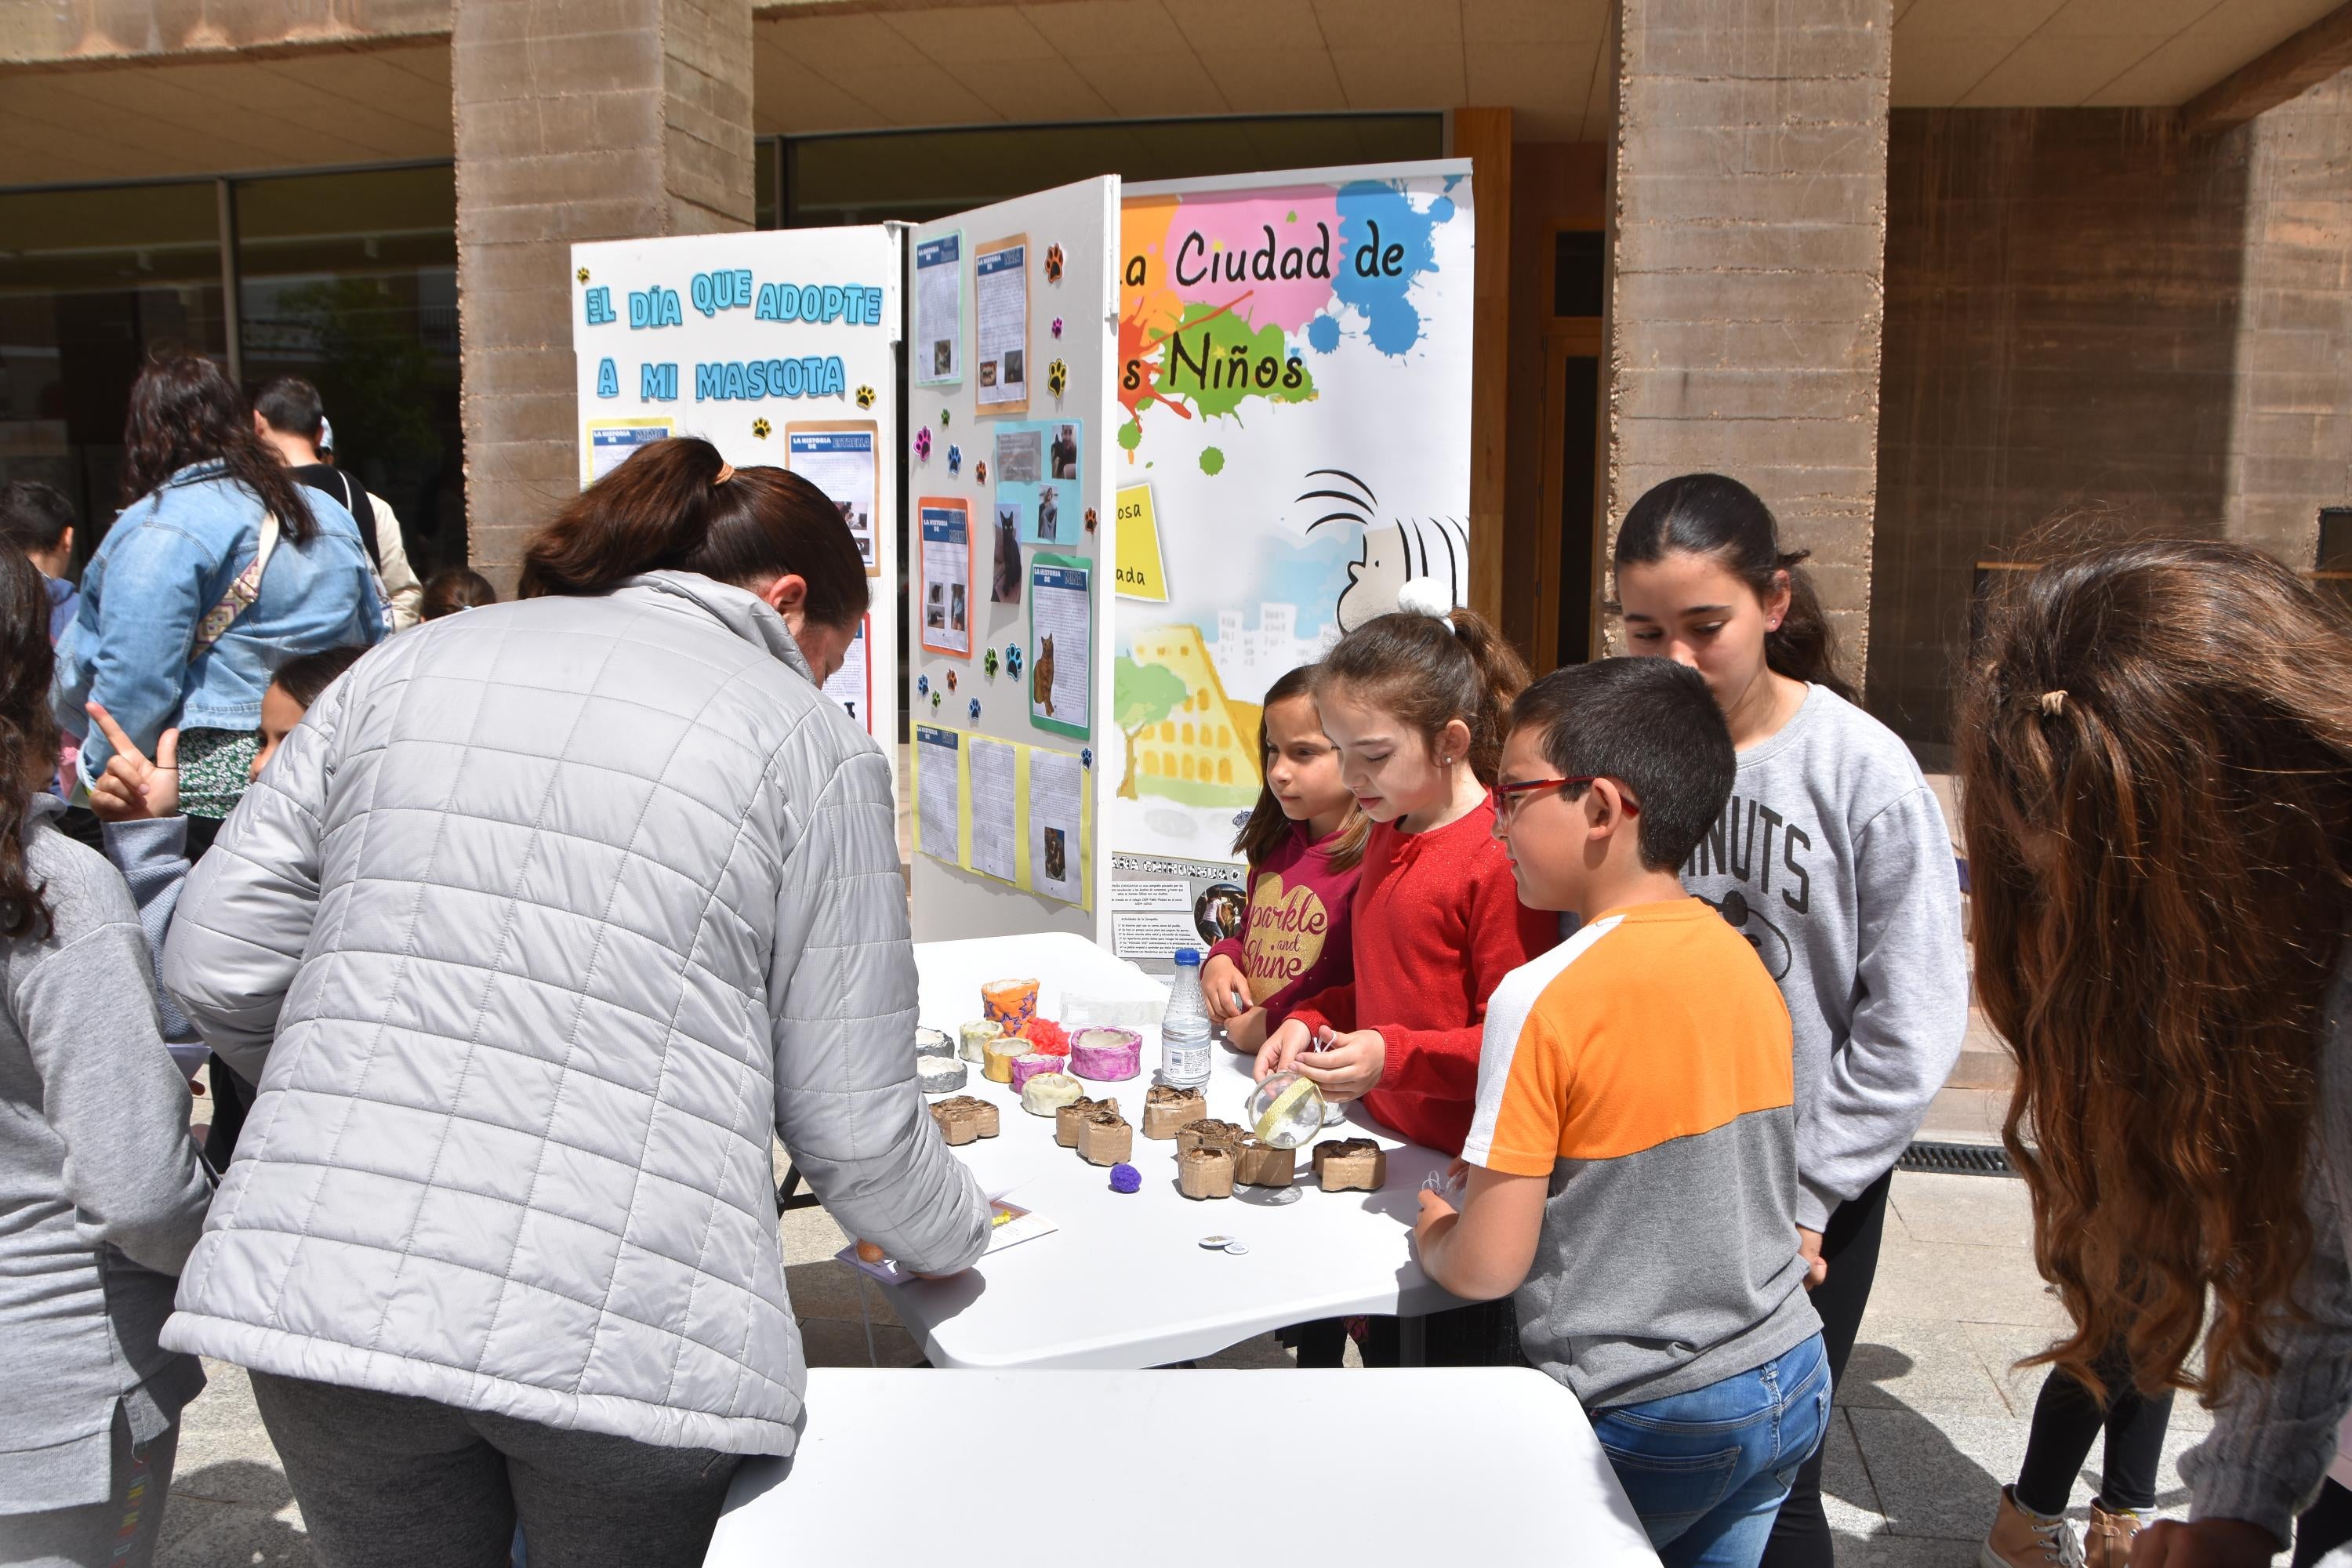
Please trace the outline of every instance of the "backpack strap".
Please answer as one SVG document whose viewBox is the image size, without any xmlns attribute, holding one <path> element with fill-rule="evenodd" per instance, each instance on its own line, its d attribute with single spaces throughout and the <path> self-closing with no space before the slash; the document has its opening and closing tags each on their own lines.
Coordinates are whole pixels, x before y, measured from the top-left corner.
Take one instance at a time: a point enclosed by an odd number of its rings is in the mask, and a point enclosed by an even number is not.
<svg viewBox="0 0 2352 1568">
<path fill-rule="evenodd" d="M 260 527 L 256 557 L 231 584 L 220 601 L 206 613 L 198 625 L 189 658 L 191 665 L 215 644 L 243 610 L 257 600 L 264 574 L 279 539 L 280 524 L 275 511 L 267 512 Z"/>
</svg>

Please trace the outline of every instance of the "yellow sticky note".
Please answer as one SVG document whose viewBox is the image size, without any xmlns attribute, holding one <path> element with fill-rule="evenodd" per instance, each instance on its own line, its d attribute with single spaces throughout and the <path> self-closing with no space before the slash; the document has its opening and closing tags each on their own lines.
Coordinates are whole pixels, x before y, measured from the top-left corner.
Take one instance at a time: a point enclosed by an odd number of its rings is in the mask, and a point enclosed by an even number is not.
<svg viewBox="0 0 2352 1568">
<path fill-rule="evenodd" d="M 1116 591 L 1118 597 L 1161 603 L 1168 601 L 1164 565 L 1151 490 L 1148 483 L 1116 490 Z"/>
</svg>

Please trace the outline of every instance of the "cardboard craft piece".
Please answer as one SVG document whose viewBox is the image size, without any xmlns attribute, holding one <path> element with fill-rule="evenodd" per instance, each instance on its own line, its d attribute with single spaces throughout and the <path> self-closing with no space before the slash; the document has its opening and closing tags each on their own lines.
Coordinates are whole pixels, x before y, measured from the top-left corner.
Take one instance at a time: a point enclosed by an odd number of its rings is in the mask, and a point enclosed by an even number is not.
<svg viewBox="0 0 2352 1568">
<path fill-rule="evenodd" d="M 1179 1088 L 1164 1084 L 1152 1086 L 1146 1096 L 1141 1133 L 1147 1140 L 1171 1141 L 1184 1124 L 1203 1118 L 1206 1114 L 1205 1098 L 1199 1089 Z"/>
<path fill-rule="evenodd" d="M 993 1103 L 966 1095 L 960 1095 L 935 1102 L 929 1109 L 950 1145 L 967 1143 L 977 1138 L 992 1138 L 998 1135 L 1001 1124 L 998 1109 Z"/>
<path fill-rule="evenodd" d="M 1108 1110 L 1114 1115 L 1118 1115 L 1118 1102 L 1114 1097 L 1099 1100 L 1082 1098 L 1058 1108 L 1055 1114 L 1055 1142 L 1064 1148 L 1076 1148 L 1080 1124 L 1100 1111 Z"/>
<path fill-rule="evenodd" d="M 1234 1190 L 1235 1162 L 1231 1151 L 1214 1146 L 1202 1146 L 1177 1154 L 1179 1187 L 1184 1196 L 1194 1199 L 1231 1198 Z"/>
<path fill-rule="evenodd" d="M 1377 1191 L 1384 1184 L 1386 1171 L 1385 1152 L 1372 1140 L 1360 1138 L 1321 1142 L 1312 1148 L 1312 1168 L 1322 1191 L 1328 1193 L 1349 1190 Z"/>
<path fill-rule="evenodd" d="M 1236 1181 L 1241 1184 L 1266 1187 L 1289 1187 L 1293 1183 L 1296 1167 L 1296 1150 L 1272 1148 L 1252 1136 L 1242 1141 L 1236 1153 Z"/>
<path fill-rule="evenodd" d="M 1175 1139 L 1179 1155 L 1202 1146 L 1222 1148 L 1230 1153 L 1236 1153 L 1247 1131 L 1239 1125 L 1218 1119 L 1203 1118 L 1186 1123 L 1178 1129 Z"/>
<path fill-rule="evenodd" d="M 1106 1166 L 1125 1163 L 1131 1156 L 1134 1129 L 1118 1113 L 1114 1105 L 1097 1111 L 1079 1123 L 1076 1137 L 1076 1147 L 1082 1159 L 1092 1164 Z"/>
</svg>

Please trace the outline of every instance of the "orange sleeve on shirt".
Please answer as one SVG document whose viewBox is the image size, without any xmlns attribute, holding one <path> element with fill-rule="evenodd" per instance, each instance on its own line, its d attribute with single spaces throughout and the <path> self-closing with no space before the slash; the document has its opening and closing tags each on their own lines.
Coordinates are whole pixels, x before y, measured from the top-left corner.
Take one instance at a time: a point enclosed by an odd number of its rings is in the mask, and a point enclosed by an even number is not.
<svg viewBox="0 0 2352 1568">
<path fill-rule="evenodd" d="M 1550 1176 L 1563 1137 L 1563 1121 L 1574 1076 L 1565 1042 L 1540 1007 L 1531 1010 L 1514 1048 L 1484 1167 L 1500 1173 L 1528 1176 Z"/>
</svg>

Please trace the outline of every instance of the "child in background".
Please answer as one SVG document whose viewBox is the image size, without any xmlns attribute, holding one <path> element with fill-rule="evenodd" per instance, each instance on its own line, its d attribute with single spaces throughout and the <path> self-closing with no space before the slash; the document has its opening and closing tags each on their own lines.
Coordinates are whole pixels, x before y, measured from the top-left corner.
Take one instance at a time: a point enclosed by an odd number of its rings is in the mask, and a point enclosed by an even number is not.
<svg viewBox="0 0 2352 1568">
<path fill-rule="evenodd" d="M 498 604 L 497 590 L 485 577 L 468 568 L 455 565 L 437 572 L 424 584 L 420 620 L 430 621 L 472 608 Z"/>
<path fill-rule="evenodd" d="M 1447 609 L 1445 590 L 1419 579 L 1399 593 L 1405 609 L 1376 618 L 1343 637 L 1314 672 L 1314 691 L 1324 731 L 1339 749 L 1342 776 L 1372 822 L 1351 911 L 1354 980 L 1300 999 L 1258 1055 L 1256 1076 L 1295 1067 L 1337 1100 L 1362 1098 L 1371 1116 L 1412 1142 L 1457 1153 L 1470 1127 L 1486 1002 L 1504 975 L 1558 942 L 1558 917 L 1521 907 L 1502 847 L 1494 840 L 1487 787 L 1494 780 L 1507 705 L 1528 679 L 1523 664 L 1489 625 L 1470 611 Z M 1444 1311 L 1423 1321 L 1428 1364 L 1515 1364 L 1518 1355 L 1507 1301 Z M 1393 1364 L 1401 1350 L 1393 1320 L 1374 1320 L 1365 1363 Z"/>
<path fill-rule="evenodd" d="M 1340 776 L 1337 751 L 1323 731 L 1311 689 L 1312 667 L 1299 667 L 1285 674 L 1267 690 L 1259 733 L 1264 781 L 1260 797 L 1233 846 L 1248 862 L 1250 895 L 1239 932 L 1211 948 L 1201 979 L 1211 1019 L 1224 1027 L 1230 1047 L 1255 1055 L 1297 997 L 1349 983 L 1353 974 L 1349 914 L 1370 826 Z"/>
<path fill-rule="evenodd" d="M 152 762 L 100 704 L 92 702 L 87 711 L 114 748 L 105 771 L 90 786 L 91 807 L 103 825 L 105 852 L 130 887 L 153 963 L 158 963 L 191 862 L 186 854 L 187 820 L 178 810 L 177 728 L 163 731 Z M 278 668 L 263 697 L 257 753 L 248 770 L 257 781 L 275 752 L 328 686 L 367 650 L 351 646 L 299 657 Z M 215 1172 L 226 1172 L 253 1090 L 247 1085 L 242 1095 L 214 1094 L 215 1116 L 204 1152 Z M 192 1078 L 209 1054 L 159 980 L 156 989 L 164 1039 L 184 1074 Z"/>
<path fill-rule="evenodd" d="M 1796 1142 L 1790 1020 L 1777 988 L 1746 942 L 1682 886 L 1675 870 L 1724 808 L 1737 767 L 1727 730 L 1700 677 L 1663 662 L 1614 659 L 1557 670 L 1518 696 L 1494 814 L 1524 904 L 1584 916 L 1577 936 L 1505 977 L 1487 1008 L 1475 1119 L 1463 1152 L 1470 1171 L 1460 1209 L 1425 1190 L 1415 1236 L 1425 1271 L 1453 1292 L 1477 1300 L 1515 1292 L 1524 1358 L 1573 1391 L 1667 1568 L 1754 1568 L 1796 1468 L 1819 1447 L 1827 1422 L 1831 1380 L 1795 1236 Z"/>
<path fill-rule="evenodd" d="M 1694 847 L 1683 880 L 1754 945 L 1787 1000 L 1795 1031 L 1800 1237 L 1810 1254 L 1832 1379 L 1842 1377 L 1874 1279 L 1893 1169 L 1958 1058 L 1966 1025 L 1969 997 L 1952 840 L 1934 795 L 1902 740 L 1859 708 L 1835 668 L 1835 640 L 1797 552 L 1783 551 L 1770 509 L 1748 487 L 1717 474 L 1668 479 L 1637 500 L 1617 535 L 1613 563 L 1618 608 L 1631 652 L 1664 657 L 1697 669 L 1724 713 L 1738 756 L 1738 774 L 1723 816 Z M 1808 1463 L 1780 1514 L 1768 1560 L 1772 1568 L 1832 1568 L 1818 1457 Z"/>
</svg>

